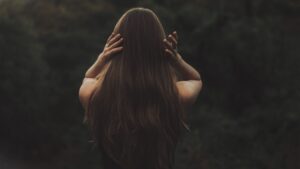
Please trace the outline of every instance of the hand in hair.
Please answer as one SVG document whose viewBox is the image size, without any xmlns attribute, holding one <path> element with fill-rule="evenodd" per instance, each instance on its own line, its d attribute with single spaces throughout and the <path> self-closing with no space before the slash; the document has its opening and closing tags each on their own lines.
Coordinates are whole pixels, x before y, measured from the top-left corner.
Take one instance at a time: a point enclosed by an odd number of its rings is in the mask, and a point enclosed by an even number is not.
<svg viewBox="0 0 300 169">
<path fill-rule="evenodd" d="M 123 48 L 121 45 L 123 38 L 118 34 L 112 33 L 107 40 L 103 50 L 99 56 L 96 61 L 87 71 L 85 75 L 86 78 L 94 78 L 101 73 L 106 64 L 111 58 L 112 55 L 116 53 L 121 51 Z"/>
<path fill-rule="evenodd" d="M 177 61 L 177 59 L 182 59 L 181 55 L 178 53 L 177 48 L 178 40 L 178 36 L 176 31 L 174 31 L 174 32 L 170 34 L 163 40 L 166 48 L 165 51 L 167 55 L 171 57 Z"/>
<path fill-rule="evenodd" d="M 112 33 L 107 40 L 107 41 L 104 47 L 103 51 L 100 55 L 99 57 L 100 57 L 106 61 L 110 60 L 111 56 L 116 53 L 121 51 L 124 48 L 121 46 L 122 40 L 123 42 L 123 39 L 120 34 L 118 34 Z"/>
</svg>

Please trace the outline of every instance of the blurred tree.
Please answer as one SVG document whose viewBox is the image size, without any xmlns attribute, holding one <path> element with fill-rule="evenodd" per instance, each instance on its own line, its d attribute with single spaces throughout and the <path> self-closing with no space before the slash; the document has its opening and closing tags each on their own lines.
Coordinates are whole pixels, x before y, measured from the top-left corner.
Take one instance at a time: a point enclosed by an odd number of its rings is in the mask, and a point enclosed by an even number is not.
<svg viewBox="0 0 300 169">
<path fill-rule="evenodd" d="M 48 95 L 47 76 L 48 69 L 46 64 L 42 57 L 43 50 L 43 46 L 40 45 L 32 25 L 21 18 L 11 17 L 7 15 L 0 15 L 0 32 L 6 32 L 0 35 L 0 49 L 1 53 L 0 72 L 2 80 L 0 85 L 1 101 L 2 103 L 0 107 L 0 131 L 2 138 L 8 139 L 7 141 L 12 142 L 19 146 L 16 148 L 24 148 L 32 152 L 36 150 L 40 146 L 46 142 L 51 131 L 49 129 L 46 125 L 47 115 L 47 104 L 45 95 Z"/>
</svg>

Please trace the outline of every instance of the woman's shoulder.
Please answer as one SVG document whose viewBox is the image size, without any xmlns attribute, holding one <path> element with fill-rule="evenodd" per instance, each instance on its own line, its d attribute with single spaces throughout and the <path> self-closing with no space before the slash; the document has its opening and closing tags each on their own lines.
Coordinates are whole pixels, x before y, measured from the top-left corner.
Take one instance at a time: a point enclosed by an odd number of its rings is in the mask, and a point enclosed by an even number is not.
<svg viewBox="0 0 300 169">
<path fill-rule="evenodd" d="M 179 96 L 181 100 L 185 106 L 189 106 L 193 104 L 196 100 L 202 88 L 202 81 L 200 80 L 190 80 L 186 81 L 177 81 L 176 84 L 177 89 L 179 94 Z"/>
<path fill-rule="evenodd" d="M 94 93 L 96 88 L 100 88 L 101 86 L 107 71 L 111 63 L 111 61 L 109 61 L 103 68 L 101 72 L 94 78 L 84 78 L 84 79 L 79 90 L 79 98 L 81 103 L 85 110 L 87 110 L 87 108 L 90 98 L 93 94 Z"/>
</svg>

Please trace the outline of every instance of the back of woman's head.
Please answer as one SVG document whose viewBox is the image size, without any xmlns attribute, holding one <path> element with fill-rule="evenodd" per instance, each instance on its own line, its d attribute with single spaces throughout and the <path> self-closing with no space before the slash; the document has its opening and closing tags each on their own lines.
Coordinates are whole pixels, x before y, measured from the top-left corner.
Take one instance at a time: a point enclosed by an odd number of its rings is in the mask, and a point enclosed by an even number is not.
<svg viewBox="0 0 300 169">
<path fill-rule="evenodd" d="M 117 163 L 124 169 L 168 169 L 172 167 L 176 145 L 180 136 L 180 130 L 185 124 L 185 115 L 183 107 L 179 99 L 177 90 L 174 81 L 175 72 L 169 59 L 164 53 L 163 39 L 165 38 L 165 32 L 158 18 L 151 10 L 143 8 L 133 8 L 126 12 L 119 20 L 114 30 L 115 33 L 120 33 L 123 38 L 123 50 L 112 58 L 111 62 L 101 86 L 97 88 L 91 98 L 88 108 L 88 122 L 90 125 L 93 137 L 98 145 Z"/>
</svg>

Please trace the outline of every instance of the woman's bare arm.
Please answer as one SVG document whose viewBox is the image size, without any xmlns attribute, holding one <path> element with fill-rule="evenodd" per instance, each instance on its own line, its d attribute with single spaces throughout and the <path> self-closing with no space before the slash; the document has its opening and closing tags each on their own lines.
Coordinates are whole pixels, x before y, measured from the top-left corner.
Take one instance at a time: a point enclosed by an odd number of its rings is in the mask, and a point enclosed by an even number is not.
<svg viewBox="0 0 300 169">
<path fill-rule="evenodd" d="M 103 51 L 98 57 L 94 64 L 86 71 L 85 76 L 79 90 L 79 99 L 82 105 L 86 110 L 88 108 L 87 107 L 89 99 L 93 92 L 96 87 L 100 87 L 98 86 L 101 85 L 101 82 L 103 79 L 104 72 L 109 64 L 109 61 L 114 53 L 120 52 L 123 48 L 121 45 L 123 38 L 121 38 L 120 34 L 115 35 L 114 32 L 108 39 L 105 46 Z"/>
<path fill-rule="evenodd" d="M 178 90 L 181 99 L 183 103 L 187 106 L 189 106 L 193 104 L 197 98 L 198 95 L 202 88 L 202 82 L 201 77 L 199 72 L 186 62 L 182 59 L 181 55 L 177 52 L 177 43 L 178 37 L 176 32 L 174 32 L 168 36 L 164 41 L 166 46 L 165 50 L 167 54 L 171 59 L 174 64 L 175 69 L 178 71 L 181 76 L 181 80 L 176 82 L 176 86 Z"/>
<path fill-rule="evenodd" d="M 177 53 L 178 57 L 177 61 L 175 63 L 175 67 L 178 72 L 179 72 L 182 77 L 182 80 L 201 80 L 201 77 L 199 72 L 184 60 L 179 53 Z"/>
<path fill-rule="evenodd" d="M 85 77 L 88 78 L 94 78 L 102 71 L 104 67 L 108 62 L 109 61 L 111 56 L 115 53 L 120 52 L 123 48 L 124 47 L 120 46 L 123 40 L 123 39 L 120 34 L 114 35 L 113 33 L 108 39 L 103 51 L 98 57 L 94 64 L 89 68 L 85 74 Z"/>
<path fill-rule="evenodd" d="M 189 106 L 193 104 L 196 100 L 202 88 L 203 83 L 202 82 L 201 77 L 199 72 L 186 62 L 182 59 L 179 59 L 177 64 L 177 68 L 179 72 L 182 76 L 182 80 L 176 82 L 176 85 L 179 93 L 183 102 L 186 106 Z"/>
<path fill-rule="evenodd" d="M 85 76 L 85 78 L 96 78 L 98 74 L 100 74 L 106 64 L 106 63 L 102 56 L 100 55 L 102 54 L 100 54 L 97 59 L 90 68 L 86 71 Z"/>
</svg>

